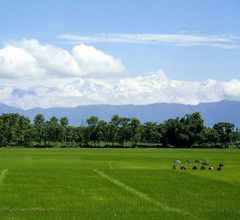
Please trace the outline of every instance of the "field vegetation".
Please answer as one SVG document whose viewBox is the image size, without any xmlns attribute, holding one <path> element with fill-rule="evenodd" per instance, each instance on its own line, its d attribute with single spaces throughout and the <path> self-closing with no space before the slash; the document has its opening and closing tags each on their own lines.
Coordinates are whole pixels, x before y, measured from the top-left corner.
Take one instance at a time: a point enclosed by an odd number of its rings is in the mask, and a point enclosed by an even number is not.
<svg viewBox="0 0 240 220">
<path fill-rule="evenodd" d="M 240 158 L 239 150 L 234 149 L 144 149 L 74 148 L 70 149 L 54 148 L 35 149 L 17 148 L 0 148 L 0 219 L 8 220 L 63 219 L 171 219 L 193 219 L 216 220 L 227 219 L 236 220 L 240 219 L 240 206 L 239 202 L 240 188 L 240 168 L 239 164 Z M 194 161 L 199 159 L 208 162 L 213 166 L 214 170 L 200 170 L 198 165 L 198 170 L 192 170 L 193 164 L 185 163 L 189 159 Z M 172 169 L 174 159 L 183 161 L 178 165 L 176 170 Z M 215 170 L 219 163 L 225 163 L 224 168 L 220 171 Z M 179 169 L 180 165 L 184 165 L 188 168 L 184 171 Z"/>
</svg>

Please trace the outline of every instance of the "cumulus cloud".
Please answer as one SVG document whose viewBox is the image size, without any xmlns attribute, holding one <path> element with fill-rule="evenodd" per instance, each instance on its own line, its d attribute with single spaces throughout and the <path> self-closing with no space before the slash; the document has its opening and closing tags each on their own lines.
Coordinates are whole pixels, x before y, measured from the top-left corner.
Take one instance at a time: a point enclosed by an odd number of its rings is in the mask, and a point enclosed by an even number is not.
<svg viewBox="0 0 240 220">
<path fill-rule="evenodd" d="M 116 72 L 120 72 L 124 70 L 124 68 L 120 60 L 115 59 L 111 56 L 102 52 L 103 51 L 97 50 L 92 46 L 87 46 L 83 44 L 74 47 L 72 53 L 74 57 L 77 62 L 81 67 L 82 72 L 86 74 L 88 73 L 92 74 L 97 73 L 99 74 L 107 72 L 107 73 Z"/>
<path fill-rule="evenodd" d="M 191 82 L 169 79 L 163 71 L 159 71 L 147 74 L 142 76 L 124 78 L 114 82 L 101 79 L 72 78 L 60 79 L 53 79 L 46 81 L 32 81 L 30 86 L 26 81 L 15 83 L 10 80 L 0 81 L 0 102 L 11 105 L 21 107 L 27 109 L 35 107 L 47 107 L 60 106 L 65 107 L 89 104 L 135 104 L 168 103 L 197 104 L 201 102 L 206 102 L 219 101 L 225 99 L 229 99 L 240 100 L 240 80 L 234 80 L 223 82 L 210 79 L 202 82 Z"/>
<path fill-rule="evenodd" d="M 124 67 L 120 60 L 113 57 L 95 48 L 95 47 L 82 44 L 74 46 L 70 52 L 65 49 L 51 45 L 42 45 L 36 39 L 25 40 L 27 39 L 17 42 L 7 43 L 6 46 L 0 49 L 0 78 L 37 78 L 56 77 L 71 77 L 88 76 L 95 77 L 114 76 L 114 74 L 122 72 Z"/>
<path fill-rule="evenodd" d="M 0 50 L 0 77 L 7 77 L 11 78 L 24 77 L 35 77 L 39 75 L 41 75 L 45 73 L 44 69 L 42 69 L 38 67 L 36 59 L 31 55 L 24 50 L 24 49 L 12 46 L 13 45 L 9 45 L 5 47 L 6 48 Z"/>
<path fill-rule="evenodd" d="M 129 104 L 172 103 L 195 104 L 203 102 L 219 101 L 225 99 L 229 99 L 240 100 L 240 80 L 235 79 L 228 81 L 222 82 L 210 79 L 202 82 L 195 81 L 191 82 L 169 79 L 163 71 L 159 71 L 140 76 L 112 78 L 114 75 L 122 72 L 124 68 L 120 60 L 115 58 L 92 46 L 81 44 L 76 45 L 70 50 L 48 44 L 44 45 L 33 39 L 7 43 L 0 51 L 0 102 L 25 109 L 36 107 L 74 106 L 88 104 Z M 183 42 L 187 39 L 181 39 L 180 36 L 163 36 L 162 41 L 170 42 L 173 41 Z M 138 41 L 142 40 L 146 37 L 145 41 L 155 41 L 149 36 L 138 36 Z M 227 39 L 216 38 L 211 40 L 216 43 L 227 42 Z M 208 39 L 194 38 L 194 42 L 207 43 Z M 162 36 L 158 36 L 159 40 Z"/>
<path fill-rule="evenodd" d="M 59 39 L 65 40 L 65 43 L 74 43 L 72 44 L 81 43 L 126 43 L 149 44 L 149 43 L 156 44 L 165 44 L 179 46 L 207 46 L 220 48 L 225 49 L 239 49 L 240 47 L 239 42 L 239 38 L 234 36 L 220 35 L 211 35 L 189 34 L 103 34 L 88 36 L 77 35 L 71 34 L 63 34 L 59 35 Z"/>
</svg>

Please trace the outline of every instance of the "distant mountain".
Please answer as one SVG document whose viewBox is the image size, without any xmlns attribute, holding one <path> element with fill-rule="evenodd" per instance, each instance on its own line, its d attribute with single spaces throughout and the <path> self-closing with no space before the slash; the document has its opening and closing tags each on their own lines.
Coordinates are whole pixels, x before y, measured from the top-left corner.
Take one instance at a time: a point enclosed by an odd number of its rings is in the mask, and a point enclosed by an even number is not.
<svg viewBox="0 0 240 220">
<path fill-rule="evenodd" d="M 25 112 L 25 111 L 18 108 L 16 108 L 3 104 L 0 103 L 0 114 L 5 113 L 15 113 L 24 114 Z"/>
<path fill-rule="evenodd" d="M 47 120 L 52 116 L 58 116 L 56 117 L 66 116 L 69 118 L 70 124 L 77 125 L 84 124 L 87 118 L 93 115 L 105 120 L 109 121 L 114 114 L 118 114 L 122 116 L 131 117 L 135 117 L 139 118 L 142 122 L 151 121 L 158 122 L 162 122 L 170 118 L 182 117 L 186 114 L 189 114 L 195 112 L 200 112 L 207 126 L 211 126 L 215 123 L 222 121 L 227 121 L 233 123 L 240 128 L 240 102 L 234 101 L 225 100 L 220 102 L 204 103 L 196 105 L 171 104 L 161 103 L 152 104 L 146 105 L 86 105 L 80 106 L 73 108 L 36 108 L 28 110 L 24 110 L 12 107 L 0 103 L 0 113 L 13 113 L 13 112 L 22 114 L 32 119 L 33 119 L 36 114 L 40 113 L 44 115 Z"/>
</svg>

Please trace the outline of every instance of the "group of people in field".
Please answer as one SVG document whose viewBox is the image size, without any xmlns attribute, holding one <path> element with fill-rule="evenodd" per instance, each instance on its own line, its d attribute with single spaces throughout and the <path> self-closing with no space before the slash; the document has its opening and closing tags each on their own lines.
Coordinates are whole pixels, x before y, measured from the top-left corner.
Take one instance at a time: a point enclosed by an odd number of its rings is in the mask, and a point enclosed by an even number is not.
<svg viewBox="0 0 240 220">
<path fill-rule="evenodd" d="M 199 170 L 197 169 L 203 170 L 207 169 L 211 171 L 213 171 L 215 168 L 210 164 L 206 162 L 202 162 L 201 160 L 196 160 L 195 162 L 197 164 L 192 167 L 193 170 Z M 179 160 L 175 160 L 172 169 L 177 169 L 179 163 L 180 165 L 181 161 Z M 223 163 L 220 163 L 217 168 L 217 169 L 215 170 L 220 171 L 223 169 L 224 165 Z M 180 168 L 182 170 L 186 170 L 187 168 L 187 166 L 185 165 L 181 165 Z M 193 161 L 189 160 L 186 160 L 186 162 L 190 164 L 191 163 L 193 163 Z"/>
</svg>

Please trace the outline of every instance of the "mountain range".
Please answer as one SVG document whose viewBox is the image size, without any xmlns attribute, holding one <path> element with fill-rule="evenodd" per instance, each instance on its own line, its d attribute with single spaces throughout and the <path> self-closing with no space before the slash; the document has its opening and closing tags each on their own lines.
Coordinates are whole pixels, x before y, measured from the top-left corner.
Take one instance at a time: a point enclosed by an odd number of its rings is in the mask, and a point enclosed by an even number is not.
<svg viewBox="0 0 240 220">
<path fill-rule="evenodd" d="M 137 117 L 143 122 L 151 121 L 156 122 L 162 122 L 170 118 L 182 117 L 186 114 L 189 114 L 195 112 L 200 112 L 207 126 L 211 126 L 217 122 L 226 121 L 233 123 L 238 127 L 240 127 L 240 101 L 236 101 L 224 100 L 225 101 L 206 103 L 201 103 L 197 105 L 189 105 L 170 103 L 158 103 L 146 105 L 85 105 L 74 107 L 73 108 L 69 107 L 45 108 L 36 108 L 25 110 L 17 108 L 3 104 L 0 104 L 0 114 L 5 113 L 18 113 L 24 115 L 28 117 L 32 120 L 36 114 L 40 113 L 44 115 L 47 120 L 52 116 L 60 117 L 63 116 L 67 116 L 71 125 L 82 125 L 86 123 L 86 119 L 93 115 L 98 117 L 104 120 L 109 121 L 114 114 L 119 114 L 120 116 L 133 117 Z"/>
</svg>

